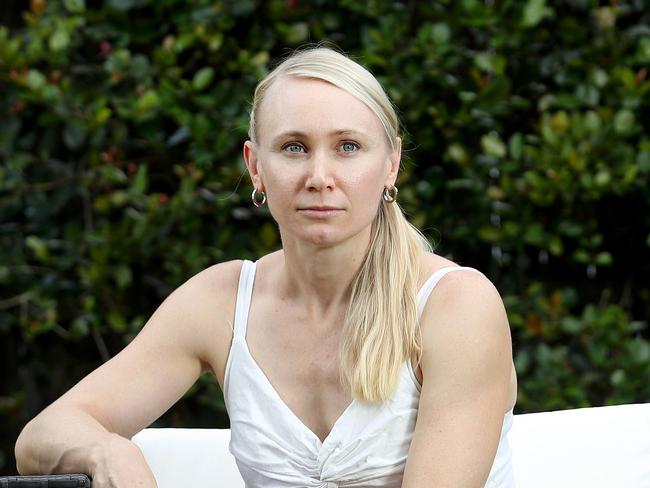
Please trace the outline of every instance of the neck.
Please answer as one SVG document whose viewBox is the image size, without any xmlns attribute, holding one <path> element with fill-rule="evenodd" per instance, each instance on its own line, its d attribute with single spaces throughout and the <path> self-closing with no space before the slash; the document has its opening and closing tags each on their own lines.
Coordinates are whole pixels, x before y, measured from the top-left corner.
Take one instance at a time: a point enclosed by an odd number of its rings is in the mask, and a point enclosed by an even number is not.
<svg viewBox="0 0 650 488">
<path fill-rule="evenodd" d="M 342 313 L 347 309 L 351 291 L 351 285 L 365 258 L 370 240 L 371 226 L 369 226 L 360 233 L 335 246 L 329 247 L 319 247 L 289 238 L 283 237 L 284 270 L 281 282 L 285 296 L 298 300 L 306 307 L 306 313 L 315 319 Z"/>
</svg>

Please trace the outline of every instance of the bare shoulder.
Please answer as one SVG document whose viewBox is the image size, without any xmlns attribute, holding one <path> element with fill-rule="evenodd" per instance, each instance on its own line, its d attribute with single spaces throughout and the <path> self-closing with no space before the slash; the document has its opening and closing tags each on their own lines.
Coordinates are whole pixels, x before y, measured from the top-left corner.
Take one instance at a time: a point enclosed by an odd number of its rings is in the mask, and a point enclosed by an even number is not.
<svg viewBox="0 0 650 488">
<path fill-rule="evenodd" d="M 421 323 L 423 352 L 422 369 L 426 381 L 427 374 L 438 382 L 443 374 L 449 379 L 457 376 L 465 378 L 459 384 L 464 383 L 476 386 L 476 379 L 488 381 L 487 376 L 509 378 L 509 371 L 512 355 L 512 344 L 507 314 L 498 291 L 492 282 L 482 274 L 469 270 L 458 270 L 446 274 L 433 289 L 422 314 Z"/>
<path fill-rule="evenodd" d="M 204 291 L 207 293 L 213 293 L 220 295 L 236 289 L 243 261 L 241 260 L 232 260 L 215 264 L 199 272 L 186 281 L 183 286 L 194 287 L 198 291 Z"/>
<path fill-rule="evenodd" d="M 221 380 L 226 361 L 233 332 L 233 322 L 238 284 L 243 260 L 233 260 L 212 265 L 193 276 L 174 291 L 172 295 L 177 295 L 176 302 L 180 313 L 195 315 L 198 329 L 194 337 L 197 339 L 197 347 L 201 348 L 200 355 L 204 364 L 204 370 L 211 370 Z"/>
<path fill-rule="evenodd" d="M 194 275 L 177 288 L 173 292 L 163 304 L 168 301 L 178 308 L 180 313 L 191 313 L 199 319 L 198 323 L 212 328 L 224 321 L 228 321 L 231 315 L 229 311 L 234 308 L 237 287 L 242 264 L 242 260 L 234 260 L 213 265 Z"/>
<path fill-rule="evenodd" d="M 500 296 L 495 286 L 484 274 L 469 270 L 455 270 L 446 274 L 435 286 L 429 298 L 429 302 L 439 300 L 442 295 L 449 300 L 453 295 L 457 299 L 462 299 L 462 297 L 471 298 L 475 292 L 488 293 L 483 298 L 493 302 L 496 301 L 502 304 Z M 421 259 L 420 268 L 420 284 L 441 268 L 464 266 L 446 258 L 432 253 L 425 253 Z"/>
<path fill-rule="evenodd" d="M 505 364 L 509 365 L 512 352 L 510 330 L 504 304 L 496 287 L 485 275 L 469 270 L 458 270 L 448 273 L 437 283 L 427 301 L 421 319 L 423 347 L 423 372 L 448 371 L 447 367 L 459 371 L 458 361 L 462 362 L 463 367 L 486 365 L 499 361 L 499 369 Z"/>
</svg>

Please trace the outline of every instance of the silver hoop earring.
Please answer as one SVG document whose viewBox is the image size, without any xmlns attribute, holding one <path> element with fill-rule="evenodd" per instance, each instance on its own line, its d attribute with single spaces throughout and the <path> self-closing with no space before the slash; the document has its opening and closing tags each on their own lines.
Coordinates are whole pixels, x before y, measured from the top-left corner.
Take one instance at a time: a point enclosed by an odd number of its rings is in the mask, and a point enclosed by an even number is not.
<svg viewBox="0 0 650 488">
<path fill-rule="evenodd" d="M 265 192 L 259 192 L 259 193 L 262 197 L 262 201 L 258 200 L 257 195 L 257 188 L 254 187 L 251 197 L 254 205 L 259 208 L 260 207 L 266 203 L 266 196 Z"/>
<path fill-rule="evenodd" d="M 391 203 L 395 202 L 397 198 L 398 190 L 396 186 L 391 187 L 393 188 L 384 188 L 383 193 L 383 198 L 385 202 Z"/>
</svg>

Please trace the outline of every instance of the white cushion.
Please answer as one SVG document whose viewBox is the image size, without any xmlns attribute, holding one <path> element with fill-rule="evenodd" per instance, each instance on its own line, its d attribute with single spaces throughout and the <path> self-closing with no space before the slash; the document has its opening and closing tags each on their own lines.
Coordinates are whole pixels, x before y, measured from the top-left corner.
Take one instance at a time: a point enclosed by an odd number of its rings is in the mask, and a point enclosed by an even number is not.
<svg viewBox="0 0 650 488">
<path fill-rule="evenodd" d="M 135 435 L 131 440 L 139 446 L 156 479 L 159 488 L 195 488 L 208 487 L 244 488 L 244 483 L 240 475 L 234 459 L 228 449 L 230 438 L 230 429 L 147 428 Z"/>
<path fill-rule="evenodd" d="M 650 488 L 650 404 L 635 404 L 515 415 L 509 437 L 512 452 L 516 488 Z M 210 487 L 245 488 L 235 462 L 228 449 L 230 434 L 228 429 L 150 429 L 142 431 L 132 438 L 141 449 L 156 478 L 159 488 Z"/>
<path fill-rule="evenodd" d="M 515 415 L 509 437 L 513 458 L 513 468 L 517 488 L 577 488 L 581 487 L 598 488 L 650 488 L 650 404 L 634 404 Z"/>
</svg>

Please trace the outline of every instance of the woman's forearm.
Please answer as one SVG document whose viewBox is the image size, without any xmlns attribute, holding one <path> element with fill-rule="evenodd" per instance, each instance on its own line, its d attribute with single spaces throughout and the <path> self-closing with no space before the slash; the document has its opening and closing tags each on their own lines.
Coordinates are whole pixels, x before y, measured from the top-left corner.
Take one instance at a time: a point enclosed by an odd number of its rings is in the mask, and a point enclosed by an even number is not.
<svg viewBox="0 0 650 488">
<path fill-rule="evenodd" d="M 156 488 L 157 483 L 139 447 L 130 440 L 111 431 L 111 425 L 107 427 L 83 409 L 55 404 L 41 413 L 24 428 L 17 440 L 15 450 L 19 474 L 39 474 L 86 473 L 93 479 L 93 488 L 128 488 L 136 486 L 142 488 Z"/>
<path fill-rule="evenodd" d="M 92 416 L 80 409 L 70 407 L 54 406 L 45 410 L 26 425 L 17 439 L 15 449 L 17 469 L 20 474 L 93 473 L 102 456 L 106 446 L 112 442 L 131 442 L 109 431 Z"/>
</svg>

